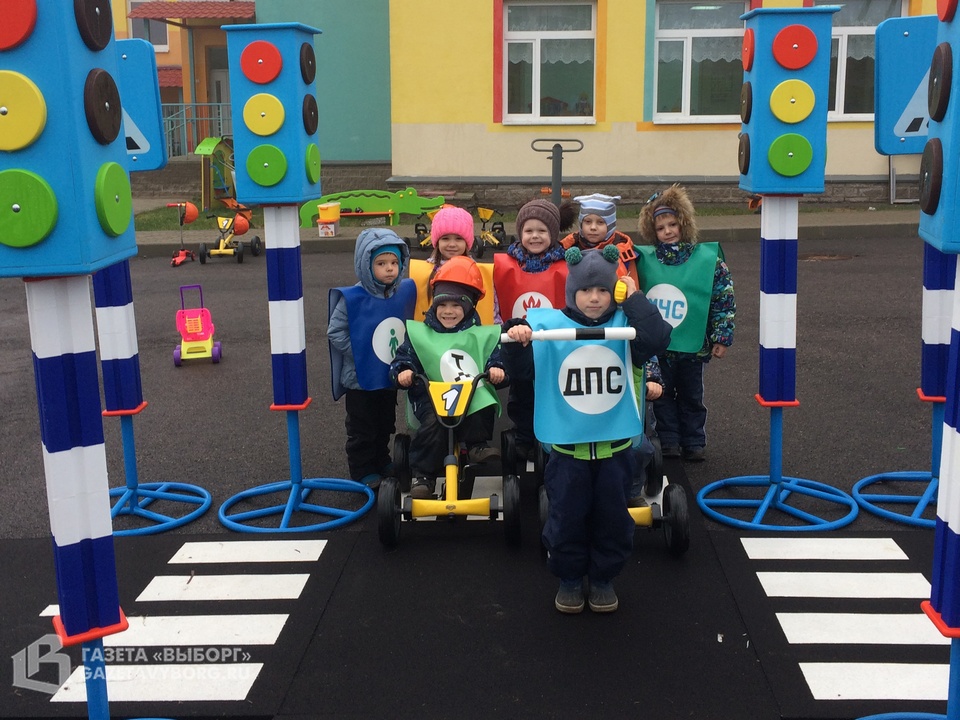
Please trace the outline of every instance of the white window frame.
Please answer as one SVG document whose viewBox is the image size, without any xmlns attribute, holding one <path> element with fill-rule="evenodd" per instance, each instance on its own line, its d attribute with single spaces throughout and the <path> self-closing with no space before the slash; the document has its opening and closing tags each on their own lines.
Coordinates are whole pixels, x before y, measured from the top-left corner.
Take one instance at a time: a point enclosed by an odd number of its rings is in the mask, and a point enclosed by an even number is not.
<svg viewBox="0 0 960 720">
<path fill-rule="evenodd" d="M 162 45 L 151 43 L 155 53 L 160 53 L 169 52 L 170 27 L 160 21 L 156 20 L 147 20 L 144 22 L 150 22 L 162 24 L 165 28 L 165 34 L 167 39 L 167 43 Z M 129 12 L 135 7 L 148 0 L 128 0 L 127 5 L 128 38 L 135 38 L 133 26 L 134 19 L 129 18 Z"/>
<path fill-rule="evenodd" d="M 659 30 L 660 7 L 663 3 L 657 0 L 655 8 L 654 32 L 655 38 L 651 60 L 653 67 L 653 123 L 658 124 L 708 124 L 741 123 L 740 114 L 720 115 L 694 115 L 690 114 L 692 69 L 692 46 L 694 38 L 721 37 L 735 37 L 742 40 L 743 27 L 723 29 L 700 29 L 696 28 Z M 659 94 L 659 72 L 660 42 L 683 42 L 683 62 L 681 96 L 681 111 L 677 113 L 661 113 L 656 110 Z M 743 14 L 749 10 L 749 4 L 744 0 L 743 5 Z"/>
<path fill-rule="evenodd" d="M 843 108 L 845 99 L 846 79 L 846 64 L 848 41 L 851 36 L 875 36 L 876 26 L 868 26 L 836 26 L 832 27 L 831 44 L 834 39 L 838 41 L 836 86 L 834 90 L 835 94 L 835 109 L 828 112 L 828 122 L 873 122 L 875 118 L 875 113 L 844 113 Z M 901 0 L 900 7 L 900 17 L 904 17 L 905 5 L 905 0 Z M 818 5 L 842 4 L 822 1 Z"/>
<path fill-rule="evenodd" d="M 532 2 L 528 1 L 503 2 L 503 34 L 502 99 L 502 125 L 595 125 L 597 78 L 597 0 L 552 0 L 548 2 Z M 541 40 L 558 40 L 589 39 L 594 42 L 593 112 L 590 116 L 540 116 L 540 91 Z M 508 31 L 508 6 L 536 6 L 539 5 L 591 5 L 591 31 Z M 509 46 L 513 43 L 533 44 L 532 66 L 534 70 L 533 75 L 531 113 L 520 114 L 508 112 Z"/>
</svg>

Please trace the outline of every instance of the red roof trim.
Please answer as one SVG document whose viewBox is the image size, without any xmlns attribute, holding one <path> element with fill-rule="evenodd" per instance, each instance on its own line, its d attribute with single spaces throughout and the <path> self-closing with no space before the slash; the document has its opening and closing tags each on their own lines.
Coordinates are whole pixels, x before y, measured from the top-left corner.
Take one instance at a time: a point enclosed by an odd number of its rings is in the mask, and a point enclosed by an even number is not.
<svg viewBox="0 0 960 720">
<path fill-rule="evenodd" d="M 163 0 L 155 0 L 151 2 L 144 2 L 129 12 L 128 17 L 136 19 L 145 19 L 162 20 L 175 18 L 184 19 L 255 19 L 255 2 L 237 0 L 233 1 L 218 0 L 182 0 L 170 2 Z"/>
</svg>

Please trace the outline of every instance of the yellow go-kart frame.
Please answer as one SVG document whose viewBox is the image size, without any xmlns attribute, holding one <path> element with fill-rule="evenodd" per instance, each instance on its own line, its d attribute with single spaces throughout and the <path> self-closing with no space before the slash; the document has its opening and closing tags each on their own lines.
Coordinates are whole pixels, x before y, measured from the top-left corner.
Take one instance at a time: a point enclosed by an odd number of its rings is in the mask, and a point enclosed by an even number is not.
<svg viewBox="0 0 960 720">
<path fill-rule="evenodd" d="M 390 548 L 399 542 L 401 521 L 431 517 L 452 519 L 468 516 L 481 516 L 496 520 L 502 514 L 507 543 L 513 546 L 519 545 L 521 532 L 519 476 L 512 474 L 503 474 L 503 499 L 496 494 L 482 498 L 460 498 L 459 493 L 462 468 L 454 431 L 464 417 L 478 383 L 488 378 L 485 372 L 472 378 L 454 382 L 431 381 L 422 374 L 415 375 L 415 382 L 425 382 L 439 422 L 448 429 L 448 450 L 444 463 L 445 472 L 443 493 L 437 499 L 421 499 L 402 494 L 401 479 L 409 480 L 409 470 L 404 443 L 395 442 L 394 463 L 398 477 L 385 478 L 380 485 L 377 504 L 379 537 L 382 543 Z"/>
</svg>

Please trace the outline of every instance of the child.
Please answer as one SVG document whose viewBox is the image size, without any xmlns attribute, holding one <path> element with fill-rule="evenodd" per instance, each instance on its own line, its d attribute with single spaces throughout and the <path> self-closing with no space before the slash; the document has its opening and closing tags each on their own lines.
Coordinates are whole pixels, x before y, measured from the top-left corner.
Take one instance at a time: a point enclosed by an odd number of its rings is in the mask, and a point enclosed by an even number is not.
<svg viewBox="0 0 960 720">
<path fill-rule="evenodd" d="M 560 231 L 572 222 L 574 210 L 571 204 L 565 203 L 558 207 L 548 200 L 536 199 L 524 205 L 518 213 L 516 223 L 518 239 L 507 248 L 506 253 L 494 254 L 494 285 L 499 316 L 494 318 L 496 323 L 524 317 L 530 307 L 558 308 L 563 306 L 567 267 L 563 261 L 565 250 L 558 243 Z M 511 380 L 507 408 L 508 415 L 514 424 L 517 454 L 521 459 L 532 459 L 535 442 L 533 431 L 533 379 L 514 372 L 507 366 Z"/>
<path fill-rule="evenodd" d="M 638 457 L 633 450 L 633 439 L 643 431 L 634 391 L 632 367 L 639 367 L 669 344 L 670 328 L 629 276 L 622 278 L 627 294 L 619 308 L 614 298 L 619 256 L 614 246 L 598 251 L 567 250 L 568 271 L 564 310 L 530 310 L 527 323 L 520 320 L 507 329 L 508 336 L 526 346 L 534 329 L 633 327 L 637 333 L 633 341 L 596 340 L 536 342 L 532 353 L 536 371 L 536 436 L 553 447 L 543 476 L 550 508 L 543 534 L 550 570 L 561 580 L 554 607 L 562 613 L 580 613 L 584 607 L 583 576 L 589 579 L 588 604 L 593 612 L 614 612 L 619 602 L 611 581 L 619 574 L 631 554 L 635 524 L 627 509 L 627 501 Z"/>
<path fill-rule="evenodd" d="M 620 262 L 619 275 L 630 274 L 634 281 L 638 281 L 635 264 L 636 252 L 633 241 L 628 235 L 616 230 L 616 201 L 620 200 L 620 196 L 609 196 L 602 194 L 592 194 L 574 198 L 580 205 L 578 220 L 580 225 L 579 232 L 567 235 L 560 243 L 565 249 L 578 246 L 581 250 L 600 249 L 611 244 L 616 246 L 620 254 Z"/>
<path fill-rule="evenodd" d="M 390 378 L 400 387 L 406 388 L 413 412 L 420 424 L 411 442 L 409 458 L 412 473 L 416 478 L 411 489 L 411 497 L 426 498 L 434 494 L 437 476 L 442 474 L 447 448 L 447 428 L 441 425 L 434 410 L 426 387 L 414 381 L 414 374 L 423 374 L 434 380 L 451 380 L 465 375 L 476 376 L 483 366 L 493 386 L 502 383 L 505 378 L 499 350 L 500 327 L 496 326 L 481 326 L 475 305 L 485 293 L 481 273 L 472 259 L 458 255 L 440 266 L 432 281 L 433 300 L 423 322 L 408 321 L 406 337 L 390 366 Z M 467 444 L 469 461 L 480 463 L 499 459 L 499 452 L 485 445 L 491 439 L 492 429 L 483 411 L 489 408 L 495 410 L 499 403 L 495 389 L 482 382 L 476 389 L 467 414 L 456 429 L 457 439 Z"/>
<path fill-rule="evenodd" d="M 390 229 L 369 228 L 361 232 L 356 241 L 354 262 L 358 283 L 350 288 L 331 288 L 328 301 L 329 317 L 327 334 L 331 357 L 331 380 L 334 400 L 346 394 L 346 454 L 351 478 L 375 489 L 383 477 L 390 474 L 389 440 L 395 429 L 395 412 L 397 393 L 388 376 L 389 365 L 405 335 L 404 321 L 413 317 L 416 290 L 412 281 L 400 279 L 410 254 L 406 243 Z"/>
<path fill-rule="evenodd" d="M 418 290 L 418 298 L 415 319 L 422 320 L 431 304 L 430 283 L 438 268 L 451 258 L 459 256 L 469 256 L 475 243 L 473 217 L 464 209 L 446 204 L 434 215 L 431 226 L 431 241 L 433 248 L 431 255 L 426 261 L 414 260 L 410 262 L 410 278 L 416 283 Z M 485 323 L 490 324 L 494 319 L 492 292 L 488 292 L 488 297 L 477 310 Z M 478 265 L 483 273 L 486 290 L 492 290 L 492 265 Z"/>
<path fill-rule="evenodd" d="M 722 358 L 733 341 L 736 309 L 733 282 L 718 243 L 698 243 L 694 208 L 685 190 L 677 184 L 655 196 L 641 210 L 639 222 L 640 233 L 648 246 L 641 247 L 637 263 L 642 288 L 646 291 L 657 287 L 651 298 L 674 328 L 669 349 L 659 356 L 665 393 L 654 405 L 663 457 L 682 457 L 686 461 L 699 462 L 705 460 L 705 425 L 707 414 L 703 399 L 703 365 L 712 358 Z"/>
</svg>

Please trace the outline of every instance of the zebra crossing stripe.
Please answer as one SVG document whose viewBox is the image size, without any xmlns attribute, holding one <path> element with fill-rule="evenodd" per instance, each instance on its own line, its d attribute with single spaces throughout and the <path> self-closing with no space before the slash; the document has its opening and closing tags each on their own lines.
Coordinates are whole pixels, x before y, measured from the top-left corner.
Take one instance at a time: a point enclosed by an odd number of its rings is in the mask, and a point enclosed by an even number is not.
<svg viewBox="0 0 960 720">
<path fill-rule="evenodd" d="M 878 561 L 893 560 L 905 560 L 909 558 L 892 538 L 741 538 L 741 543 L 750 560 L 874 560 Z"/>
<path fill-rule="evenodd" d="M 129 626 L 125 632 L 104 638 L 104 645 L 108 647 L 166 647 L 189 646 L 238 646 L 271 645 L 276 642 L 289 616 L 285 614 L 222 614 L 216 615 L 166 616 L 148 616 L 140 617 L 128 616 Z"/>
<path fill-rule="evenodd" d="M 318 561 L 326 545 L 327 540 L 270 540 L 265 541 L 197 542 L 186 542 L 169 561 L 169 564 L 245 563 L 267 563 L 312 562 Z"/>
<path fill-rule="evenodd" d="M 299 597 L 309 577 L 309 574 L 270 574 L 266 575 L 250 574 L 249 575 L 173 576 L 155 576 L 137 598 L 137 602 L 219 600 L 233 601 L 246 600 L 291 600 Z"/>
<path fill-rule="evenodd" d="M 799 664 L 808 686 L 816 700 L 877 700 L 946 701 L 949 677 L 949 665 L 910 663 L 872 663 L 810 662 Z"/>
<path fill-rule="evenodd" d="M 884 572 L 870 573 L 842 572 L 756 572 L 767 597 L 836 598 L 913 598 L 922 599 L 929 596 L 930 584 L 921 573 L 888 573 Z"/>
<path fill-rule="evenodd" d="M 111 702 L 188 702 L 211 701 L 244 701 L 263 667 L 263 663 L 231 663 L 227 664 L 114 665 L 107 665 L 105 671 Z M 82 666 L 74 671 L 68 680 L 51 698 L 51 702 L 62 703 L 86 702 L 85 672 Z"/>
<path fill-rule="evenodd" d="M 942 635 L 921 611 L 914 614 L 856 613 L 817 613 L 813 612 L 795 613 L 776 613 L 776 616 L 789 644 L 818 644 L 837 645 L 852 644 L 875 645 L 949 645 L 950 641 Z"/>
</svg>

